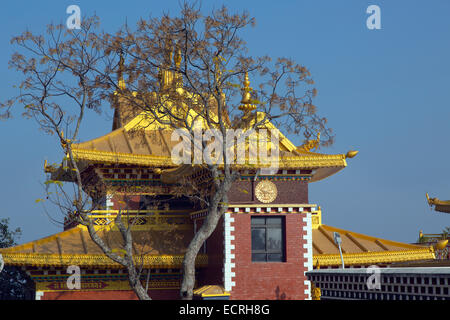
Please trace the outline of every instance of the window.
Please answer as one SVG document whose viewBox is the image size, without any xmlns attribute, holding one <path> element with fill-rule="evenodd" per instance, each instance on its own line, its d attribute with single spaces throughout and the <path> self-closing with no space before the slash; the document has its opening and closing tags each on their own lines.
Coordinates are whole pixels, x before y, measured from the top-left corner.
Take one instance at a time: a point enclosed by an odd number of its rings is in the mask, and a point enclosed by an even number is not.
<svg viewBox="0 0 450 320">
<path fill-rule="evenodd" d="M 252 255 L 252 261 L 257 262 L 280 262 L 284 261 L 284 249 L 285 245 L 284 240 L 284 217 L 251 217 Z"/>
</svg>

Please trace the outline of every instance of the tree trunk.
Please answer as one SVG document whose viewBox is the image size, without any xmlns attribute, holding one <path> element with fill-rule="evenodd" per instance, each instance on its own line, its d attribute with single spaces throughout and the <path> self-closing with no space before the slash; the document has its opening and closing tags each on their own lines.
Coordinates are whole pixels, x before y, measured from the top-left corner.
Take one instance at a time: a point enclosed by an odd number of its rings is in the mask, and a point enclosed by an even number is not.
<svg viewBox="0 0 450 320">
<path fill-rule="evenodd" d="M 212 233 L 215 229 L 221 216 L 222 210 L 219 211 L 217 207 L 215 207 L 210 209 L 204 223 L 198 231 L 194 236 L 188 247 L 185 255 L 183 261 L 183 279 L 181 287 L 180 292 L 181 299 L 186 300 L 192 300 L 193 296 L 193 290 L 195 283 L 195 261 L 198 253 L 201 247 L 206 240 Z"/>
<path fill-rule="evenodd" d="M 140 300 L 152 300 L 143 286 L 139 278 L 139 273 L 137 272 L 135 267 L 133 263 L 129 262 L 127 266 L 128 271 L 129 275 L 129 282 L 130 286 L 136 294 Z"/>
</svg>

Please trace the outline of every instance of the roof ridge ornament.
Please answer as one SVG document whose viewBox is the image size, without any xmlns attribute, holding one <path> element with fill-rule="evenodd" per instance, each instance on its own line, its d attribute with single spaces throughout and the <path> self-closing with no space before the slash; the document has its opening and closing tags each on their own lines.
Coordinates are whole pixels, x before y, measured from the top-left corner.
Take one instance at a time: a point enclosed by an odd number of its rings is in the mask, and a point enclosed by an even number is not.
<svg viewBox="0 0 450 320">
<path fill-rule="evenodd" d="M 162 64 L 159 68 L 159 73 L 160 89 L 167 89 L 174 84 L 175 73 L 173 71 L 173 63 L 177 67 L 178 61 L 181 65 L 181 50 L 179 57 L 176 51 L 174 56 L 174 49 L 173 40 L 170 35 L 164 39 L 163 58 Z"/>
<path fill-rule="evenodd" d="M 441 212 L 450 213 L 450 200 L 441 200 L 437 198 L 433 198 L 429 197 L 428 193 L 426 193 L 426 198 L 429 205 L 432 210 L 434 204 L 434 210 L 437 211 Z"/>
<path fill-rule="evenodd" d="M 173 59 L 174 64 L 176 69 L 175 72 L 174 78 L 176 87 L 179 88 L 183 86 L 182 83 L 181 65 L 182 59 L 182 54 L 181 49 L 179 44 L 177 43 L 176 48 L 175 46 L 175 51 Z"/>
<path fill-rule="evenodd" d="M 124 64 L 124 59 L 122 51 L 119 52 L 120 59 L 119 59 L 117 75 L 118 81 L 118 87 L 120 90 L 124 90 L 126 89 L 126 85 L 124 79 L 123 80 Z"/>
<path fill-rule="evenodd" d="M 358 153 L 358 151 L 354 150 L 350 150 L 350 152 L 349 150 L 345 156 L 347 158 L 354 158 Z"/>
<path fill-rule="evenodd" d="M 318 131 L 316 139 L 309 140 L 305 143 L 299 147 L 298 146 L 297 151 L 304 152 L 309 152 L 314 149 L 318 150 L 320 143 L 320 137 L 321 133 L 319 132 Z"/>
<path fill-rule="evenodd" d="M 256 105 L 252 104 L 251 93 L 254 90 L 249 86 L 250 84 L 248 72 L 246 70 L 243 85 L 245 86 L 241 89 L 242 93 L 242 97 L 241 104 L 238 109 L 244 112 L 244 114 L 247 114 L 256 109 Z"/>
</svg>

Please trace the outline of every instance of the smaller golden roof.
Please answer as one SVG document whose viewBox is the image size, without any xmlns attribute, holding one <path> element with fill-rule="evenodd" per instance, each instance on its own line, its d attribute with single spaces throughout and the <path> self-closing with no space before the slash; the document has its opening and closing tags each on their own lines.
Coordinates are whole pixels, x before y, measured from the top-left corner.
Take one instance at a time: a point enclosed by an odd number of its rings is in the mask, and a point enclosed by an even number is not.
<svg viewBox="0 0 450 320">
<path fill-rule="evenodd" d="M 102 268 L 119 268 L 123 267 L 107 257 L 91 238 L 85 226 L 79 225 L 72 228 L 45 238 L 9 248 L 0 249 L 6 265 L 51 267 L 56 266 L 60 267 L 74 265 Z M 174 268 L 180 267 L 187 247 L 192 239 L 193 229 L 186 228 L 178 229 L 167 228 L 163 229 L 140 228 L 132 231 L 133 237 L 133 248 L 135 259 L 139 259 L 139 263 L 144 263 L 144 267 L 154 267 Z M 115 228 L 106 226 L 102 227 L 96 227 L 97 233 L 106 244 L 115 252 L 119 254 L 123 251 L 123 242 L 120 232 Z M 206 255 L 199 255 L 197 263 L 204 266 L 207 261 Z"/>
<path fill-rule="evenodd" d="M 341 246 L 345 265 L 358 265 L 387 264 L 395 262 L 412 261 L 416 260 L 435 259 L 434 250 L 432 247 L 427 247 L 403 243 L 370 236 L 322 224 L 317 229 L 313 229 L 312 233 L 313 243 L 313 255 L 314 265 L 327 266 L 337 266 L 341 265 L 341 260 L 338 247 L 334 242 L 333 237 L 333 232 L 338 232 L 341 236 L 342 241 Z"/>
<path fill-rule="evenodd" d="M 193 293 L 196 296 L 203 297 L 201 298 L 218 297 L 223 297 L 230 296 L 230 293 L 224 290 L 224 287 L 220 285 L 205 285 L 194 290 Z"/>
</svg>

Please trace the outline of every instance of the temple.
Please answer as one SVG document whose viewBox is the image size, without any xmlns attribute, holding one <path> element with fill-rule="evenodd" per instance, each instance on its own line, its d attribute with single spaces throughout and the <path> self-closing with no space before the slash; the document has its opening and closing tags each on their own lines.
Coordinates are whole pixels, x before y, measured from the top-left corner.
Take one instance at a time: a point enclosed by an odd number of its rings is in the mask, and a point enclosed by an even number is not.
<svg viewBox="0 0 450 320">
<path fill-rule="evenodd" d="M 278 171 L 268 174 L 261 174 L 258 166 L 245 163 L 236 165 L 241 175 L 229 192 L 229 206 L 215 231 L 208 239 L 197 257 L 195 297 L 201 299 L 311 299 L 313 288 L 304 273 L 315 268 L 340 268 L 341 262 L 339 247 L 332 238 L 338 232 L 342 240 L 340 247 L 346 266 L 357 268 L 371 265 L 388 266 L 397 262 L 435 259 L 434 248 L 395 242 L 337 228 L 324 224 L 320 206 L 309 202 L 308 185 L 327 178 L 345 168 L 348 160 L 356 155 L 356 151 L 339 154 L 324 154 L 313 151 L 319 142 L 318 138 L 298 147 L 280 133 L 280 157 Z M 186 248 L 205 218 L 207 209 L 192 202 L 189 196 L 174 196 L 178 180 L 185 176 L 200 185 L 207 177 L 205 171 L 184 164 L 178 165 L 172 162 L 171 151 L 176 142 L 171 140 L 172 128 L 148 122 L 145 112 L 135 112 L 116 92 L 113 132 L 92 140 L 72 145 L 74 157 L 80 169 L 86 192 L 92 197 L 104 201 L 104 209 L 90 212 L 99 236 L 114 250 L 120 251 L 123 242 L 114 221 L 114 217 L 126 201 L 127 209 L 123 219 L 132 224 L 135 256 L 142 271 L 141 281 L 152 299 L 178 299 L 181 279 L 181 265 Z M 36 299 L 138 299 L 129 285 L 125 268 L 109 259 L 91 239 L 86 227 L 67 219 L 63 231 L 42 239 L 0 250 L 6 265 L 21 266 L 31 277 L 36 285 Z M 69 266 L 78 266 L 81 271 L 81 288 L 69 289 L 67 283 Z M 63 167 L 55 168 L 45 165 L 54 180 L 73 181 L 71 174 Z M 243 111 L 254 112 L 248 98 L 248 77 L 244 84 Z M 162 82 L 168 84 L 178 76 L 163 71 Z M 119 86 L 126 91 L 123 79 Z"/>
</svg>

